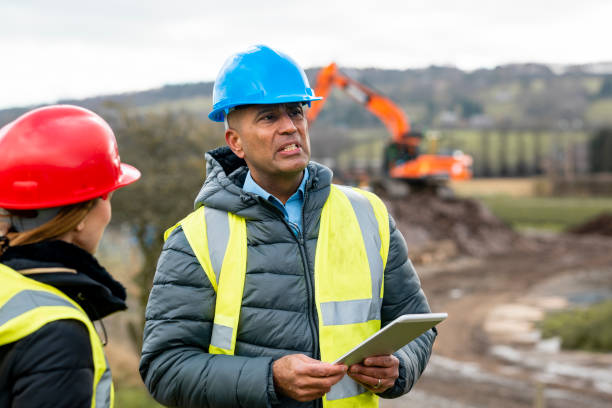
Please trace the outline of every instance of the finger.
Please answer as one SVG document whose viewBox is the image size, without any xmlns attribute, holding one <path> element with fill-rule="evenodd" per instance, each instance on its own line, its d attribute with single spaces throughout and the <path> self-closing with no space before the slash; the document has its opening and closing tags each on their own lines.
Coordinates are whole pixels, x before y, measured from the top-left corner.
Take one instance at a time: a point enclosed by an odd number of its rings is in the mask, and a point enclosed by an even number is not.
<svg viewBox="0 0 612 408">
<path fill-rule="evenodd" d="M 366 358 L 363 365 L 367 366 L 390 367 L 400 363 L 396 356 L 390 355 L 384 355 L 382 356 L 374 356 Z"/>
<path fill-rule="evenodd" d="M 351 366 L 348 372 L 350 374 L 357 373 L 375 378 L 381 378 L 392 377 L 394 372 L 397 371 L 392 367 L 379 367 L 375 366 L 371 367 L 368 367 L 358 364 Z"/>
<path fill-rule="evenodd" d="M 340 375 L 344 375 L 348 371 L 348 367 L 345 365 L 335 365 L 318 361 L 315 363 L 306 364 L 303 368 L 303 373 L 310 376 L 315 377 L 327 377 Z"/>
<path fill-rule="evenodd" d="M 373 377 L 366 375 L 358 373 L 350 373 L 349 376 L 355 380 L 368 387 L 373 387 L 377 385 L 378 383 L 378 378 Z"/>
<path fill-rule="evenodd" d="M 377 377 L 375 378 L 368 376 L 360 374 L 349 374 L 350 377 L 361 384 L 366 388 L 371 391 L 375 393 L 380 393 L 390 388 L 394 385 L 394 381 L 386 379 L 381 379 L 380 384 Z"/>
<path fill-rule="evenodd" d="M 303 402 L 311 401 L 317 399 L 322 398 L 323 396 L 326 392 L 321 391 L 317 390 L 299 390 L 291 397 L 298 401 Z"/>
<path fill-rule="evenodd" d="M 362 367 L 358 372 L 362 374 L 378 378 L 396 378 L 399 374 L 399 370 L 395 367 Z"/>
<path fill-rule="evenodd" d="M 341 372 L 335 374 L 329 375 L 311 375 L 310 373 L 302 372 L 297 372 L 297 370 L 293 380 L 296 385 L 301 388 L 322 388 L 327 386 L 331 386 L 340 381 L 344 376 L 346 374 L 344 370 L 339 371 Z M 312 367 L 308 367 L 308 369 L 312 369 Z M 302 369 L 302 371 L 308 371 L 303 369 Z"/>
<path fill-rule="evenodd" d="M 304 379 L 304 387 L 308 389 L 316 389 L 327 390 L 326 392 L 334 385 L 340 381 L 341 381 L 345 374 L 341 374 L 333 376 L 325 377 L 309 377 L 306 379 Z"/>
<path fill-rule="evenodd" d="M 359 364 L 354 364 L 350 366 L 348 371 L 349 373 L 353 372 L 357 372 L 362 371 L 360 370 L 366 367 L 362 364 L 358 363 Z"/>
<path fill-rule="evenodd" d="M 342 376 L 324 377 L 308 377 L 296 379 L 295 384 L 294 382 L 296 392 L 302 395 L 324 394 L 330 391 L 332 386 L 337 383 L 342 379 L 343 375 Z"/>
<path fill-rule="evenodd" d="M 395 383 L 387 379 L 382 379 L 376 378 L 361 374 L 351 374 L 350 377 L 357 381 L 363 385 L 367 388 L 376 392 L 380 392 L 383 390 L 387 389 Z"/>
</svg>

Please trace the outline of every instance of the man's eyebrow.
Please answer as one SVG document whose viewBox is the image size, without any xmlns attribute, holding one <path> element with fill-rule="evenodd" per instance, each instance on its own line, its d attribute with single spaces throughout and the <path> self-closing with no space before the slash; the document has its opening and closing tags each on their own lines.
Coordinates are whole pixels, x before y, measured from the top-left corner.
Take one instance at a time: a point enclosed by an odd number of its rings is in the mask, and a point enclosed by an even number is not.
<svg viewBox="0 0 612 408">
<path fill-rule="evenodd" d="M 256 114 L 256 118 L 263 114 L 277 112 L 281 107 L 285 109 L 294 109 L 296 108 L 303 109 L 302 104 L 298 102 L 293 103 L 276 104 L 264 105 L 257 109 Z"/>
<path fill-rule="evenodd" d="M 277 110 L 279 106 L 275 105 L 271 105 L 267 106 L 264 106 L 256 110 L 256 116 L 260 116 L 261 114 L 273 112 Z"/>
</svg>

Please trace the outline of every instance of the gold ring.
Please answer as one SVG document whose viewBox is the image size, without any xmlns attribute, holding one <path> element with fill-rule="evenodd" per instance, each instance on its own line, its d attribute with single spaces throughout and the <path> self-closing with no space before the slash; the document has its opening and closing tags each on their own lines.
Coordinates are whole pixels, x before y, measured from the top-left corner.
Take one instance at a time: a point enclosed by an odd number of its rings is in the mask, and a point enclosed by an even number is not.
<svg viewBox="0 0 612 408">
<path fill-rule="evenodd" d="M 377 389 L 380 387 L 381 383 L 381 382 L 382 381 L 379 377 L 377 385 L 372 388 Z"/>
</svg>

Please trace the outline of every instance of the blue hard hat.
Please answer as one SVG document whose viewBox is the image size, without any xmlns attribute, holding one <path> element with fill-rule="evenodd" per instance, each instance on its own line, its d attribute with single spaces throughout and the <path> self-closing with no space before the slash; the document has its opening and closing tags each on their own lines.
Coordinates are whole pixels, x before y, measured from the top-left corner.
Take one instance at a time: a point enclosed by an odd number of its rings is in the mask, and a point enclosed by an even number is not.
<svg viewBox="0 0 612 408">
<path fill-rule="evenodd" d="M 222 122 L 232 108 L 240 105 L 259 104 L 270 104 L 296 102 L 309 102 L 323 99 L 314 95 L 303 69 L 299 67 L 295 61 L 288 56 L 263 45 L 257 45 L 243 52 L 236 53 L 226 60 L 215 81 L 213 92 L 213 109 L 208 116 L 213 121 Z"/>
</svg>

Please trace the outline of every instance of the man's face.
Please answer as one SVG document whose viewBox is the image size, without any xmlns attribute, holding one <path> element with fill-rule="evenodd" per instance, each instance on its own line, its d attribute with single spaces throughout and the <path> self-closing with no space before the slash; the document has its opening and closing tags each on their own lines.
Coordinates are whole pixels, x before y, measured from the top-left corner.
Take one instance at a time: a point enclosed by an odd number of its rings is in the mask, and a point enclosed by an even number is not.
<svg viewBox="0 0 612 408">
<path fill-rule="evenodd" d="M 254 179 L 259 182 L 267 182 L 282 178 L 292 178 L 301 173 L 308 163 L 310 156 L 310 150 L 307 120 L 301 103 L 289 103 L 287 104 L 261 105 L 252 105 L 231 112 L 228 118 L 229 128 L 226 132 L 226 141 L 235 153 L 246 161 Z"/>
</svg>

